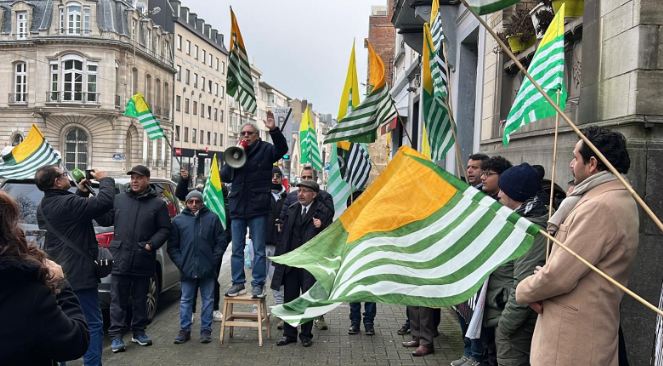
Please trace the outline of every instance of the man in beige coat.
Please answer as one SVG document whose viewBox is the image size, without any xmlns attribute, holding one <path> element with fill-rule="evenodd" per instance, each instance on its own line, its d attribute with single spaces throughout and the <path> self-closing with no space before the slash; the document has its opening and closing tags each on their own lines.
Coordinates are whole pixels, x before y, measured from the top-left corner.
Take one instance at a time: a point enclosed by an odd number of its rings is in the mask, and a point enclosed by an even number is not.
<svg viewBox="0 0 663 366">
<path fill-rule="evenodd" d="M 592 365 L 609 366 L 618 364 L 618 329 L 620 321 L 619 306 L 624 293 L 558 246 L 554 246 L 547 263 L 521 282 L 516 289 L 517 303 L 528 304 L 539 313 L 532 341 L 530 361 L 532 365 Z M 549 231 L 555 232 L 557 239 L 611 277 L 623 284 L 627 284 L 631 266 L 637 250 L 639 221 L 636 203 L 623 186 L 606 168 L 590 149 L 580 139 L 574 149 L 571 164 L 576 186 L 572 194 L 561 204 L 559 209 L 549 222 Z M 622 134 L 591 126 L 583 132 L 621 173 L 626 173 L 630 165 L 625 138 Z"/>
</svg>

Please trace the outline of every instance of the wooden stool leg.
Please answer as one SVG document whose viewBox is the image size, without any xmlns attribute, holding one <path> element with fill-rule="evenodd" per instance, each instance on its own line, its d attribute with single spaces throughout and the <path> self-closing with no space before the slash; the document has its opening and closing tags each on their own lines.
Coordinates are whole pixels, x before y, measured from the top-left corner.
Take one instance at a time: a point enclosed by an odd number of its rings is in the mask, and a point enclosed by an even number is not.
<svg viewBox="0 0 663 366">
<path fill-rule="evenodd" d="M 232 302 L 230 302 L 229 307 L 229 311 L 231 315 L 231 317 L 234 312 L 234 303 Z M 234 326 L 230 326 L 229 335 L 230 338 L 233 338 L 234 334 Z"/>
<path fill-rule="evenodd" d="M 228 318 L 228 302 L 224 300 L 223 309 L 223 320 L 221 325 L 220 336 L 220 344 L 222 345 L 224 342 L 225 329 L 226 325 L 226 321 Z"/>
<path fill-rule="evenodd" d="M 259 306 L 257 313 L 258 320 L 257 318 L 258 324 L 258 334 L 259 346 L 262 347 L 263 343 L 262 335 L 263 317 L 263 312 L 261 306 Z"/>
<path fill-rule="evenodd" d="M 271 338 L 271 331 L 270 316 L 267 311 L 266 301 L 264 300 L 263 299 L 262 306 L 265 312 L 266 324 L 267 334 L 267 338 Z"/>
</svg>

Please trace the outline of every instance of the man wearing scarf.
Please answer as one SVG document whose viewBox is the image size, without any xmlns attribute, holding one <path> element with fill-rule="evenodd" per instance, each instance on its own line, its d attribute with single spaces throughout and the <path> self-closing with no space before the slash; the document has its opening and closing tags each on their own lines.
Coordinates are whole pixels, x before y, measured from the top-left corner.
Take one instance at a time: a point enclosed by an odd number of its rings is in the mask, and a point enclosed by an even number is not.
<svg viewBox="0 0 663 366">
<path fill-rule="evenodd" d="M 623 295 L 622 291 L 605 280 L 559 246 L 553 246 L 547 263 L 521 282 L 516 288 L 516 299 L 519 304 L 528 304 L 539 313 L 532 341 L 530 361 L 532 365 L 618 365 L 618 329 L 620 322 L 619 306 Z M 626 189 L 607 169 L 592 150 L 581 139 L 575 146 L 570 166 L 576 185 L 570 196 L 564 200 L 549 222 L 548 230 L 561 242 L 621 284 L 627 284 L 632 263 L 637 251 L 639 222 L 637 205 Z M 582 132 L 620 173 L 626 174 L 630 166 L 630 160 L 623 134 L 596 127 L 591 127 Z"/>
</svg>

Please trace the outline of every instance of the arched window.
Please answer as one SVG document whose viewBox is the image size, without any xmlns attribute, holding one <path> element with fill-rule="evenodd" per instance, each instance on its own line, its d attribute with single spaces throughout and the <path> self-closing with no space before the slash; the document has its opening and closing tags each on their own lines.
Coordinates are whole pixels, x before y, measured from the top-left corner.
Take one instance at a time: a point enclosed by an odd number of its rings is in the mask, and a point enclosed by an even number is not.
<svg viewBox="0 0 663 366">
<path fill-rule="evenodd" d="M 97 63 L 88 60 L 75 54 L 68 54 L 59 59 L 50 62 L 50 89 L 49 94 L 51 102 L 99 103 L 98 84 L 97 77 L 98 67 Z"/>
<path fill-rule="evenodd" d="M 83 62 L 78 60 L 71 59 L 63 62 L 63 71 L 64 75 L 63 80 L 63 89 L 64 93 L 63 98 L 64 101 L 83 101 Z"/>
<path fill-rule="evenodd" d="M 77 127 L 73 127 L 65 134 L 65 165 L 68 170 L 71 170 L 75 168 L 83 169 L 87 169 L 88 160 L 89 138 L 87 133 L 82 129 Z"/>
<path fill-rule="evenodd" d="M 27 103 L 27 67 L 25 62 L 18 62 L 15 64 L 14 91 L 14 95 L 13 102 L 18 103 Z"/>
</svg>

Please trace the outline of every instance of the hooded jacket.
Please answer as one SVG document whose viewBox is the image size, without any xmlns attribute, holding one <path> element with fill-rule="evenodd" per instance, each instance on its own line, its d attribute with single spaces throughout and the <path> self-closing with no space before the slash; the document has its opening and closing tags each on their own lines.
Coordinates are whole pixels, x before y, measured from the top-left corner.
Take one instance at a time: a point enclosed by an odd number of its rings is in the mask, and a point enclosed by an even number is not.
<svg viewBox="0 0 663 366">
<path fill-rule="evenodd" d="M 203 279 L 216 278 L 220 262 L 228 244 L 225 239 L 224 229 L 217 215 L 203 206 L 195 216 L 188 207 L 173 219 L 171 232 L 167 250 L 170 257 L 180 271 L 183 278 L 192 279 Z"/>
<path fill-rule="evenodd" d="M 116 196 L 114 204 L 114 223 L 115 235 L 110 245 L 110 250 L 113 256 L 114 263 L 112 273 L 116 275 L 128 275 L 149 276 L 154 273 L 156 264 L 156 252 L 167 240 L 170 234 L 171 226 L 168 210 L 164 201 L 158 197 L 154 186 L 150 185 L 146 191 L 136 194 L 129 187 L 127 191 Z M 150 252 L 144 248 L 148 242 L 151 247 Z"/>
</svg>

